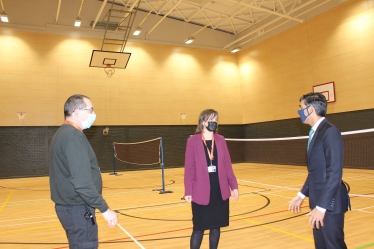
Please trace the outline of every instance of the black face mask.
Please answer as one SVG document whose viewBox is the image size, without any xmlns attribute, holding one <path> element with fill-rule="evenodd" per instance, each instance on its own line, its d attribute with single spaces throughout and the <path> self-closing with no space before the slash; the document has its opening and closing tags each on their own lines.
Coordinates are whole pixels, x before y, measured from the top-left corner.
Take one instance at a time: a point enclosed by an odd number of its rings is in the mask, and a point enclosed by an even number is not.
<svg viewBox="0 0 374 249">
<path fill-rule="evenodd" d="M 212 122 L 210 121 L 209 120 L 208 125 L 206 128 L 208 131 L 215 131 L 217 127 L 217 122 Z"/>
</svg>

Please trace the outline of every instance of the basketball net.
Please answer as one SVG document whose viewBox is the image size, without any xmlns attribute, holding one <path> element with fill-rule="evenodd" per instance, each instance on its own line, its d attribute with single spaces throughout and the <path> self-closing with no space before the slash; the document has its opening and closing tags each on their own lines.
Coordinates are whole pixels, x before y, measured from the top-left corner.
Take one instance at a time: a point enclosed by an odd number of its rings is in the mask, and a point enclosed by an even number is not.
<svg viewBox="0 0 374 249">
<path fill-rule="evenodd" d="M 104 66 L 104 70 L 108 77 L 110 77 L 115 73 L 115 69 L 110 66 L 112 65 L 108 64 L 107 64 L 105 68 Z"/>
<path fill-rule="evenodd" d="M 26 112 L 17 112 L 17 114 L 19 118 L 19 120 L 23 120 L 25 118 Z"/>
</svg>

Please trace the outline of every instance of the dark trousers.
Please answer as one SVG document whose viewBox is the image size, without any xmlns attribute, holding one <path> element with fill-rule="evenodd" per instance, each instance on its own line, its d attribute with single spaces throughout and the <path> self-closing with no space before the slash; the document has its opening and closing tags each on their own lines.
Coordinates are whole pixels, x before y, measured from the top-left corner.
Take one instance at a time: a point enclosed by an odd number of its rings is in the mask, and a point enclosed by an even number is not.
<svg viewBox="0 0 374 249">
<path fill-rule="evenodd" d="M 98 248 L 98 228 L 95 215 L 95 210 L 88 206 L 82 205 L 74 206 L 60 205 L 56 204 L 55 208 L 57 216 L 66 232 L 67 237 L 69 242 L 69 249 L 94 249 Z M 91 219 L 87 220 L 84 216 L 88 209 L 93 216 L 95 223 L 94 225 Z"/>
<path fill-rule="evenodd" d="M 332 214 L 329 212 L 327 210 L 324 219 L 324 226 L 319 229 L 313 229 L 314 240 L 316 249 L 348 249 L 344 241 L 344 213 L 338 214 Z"/>
</svg>

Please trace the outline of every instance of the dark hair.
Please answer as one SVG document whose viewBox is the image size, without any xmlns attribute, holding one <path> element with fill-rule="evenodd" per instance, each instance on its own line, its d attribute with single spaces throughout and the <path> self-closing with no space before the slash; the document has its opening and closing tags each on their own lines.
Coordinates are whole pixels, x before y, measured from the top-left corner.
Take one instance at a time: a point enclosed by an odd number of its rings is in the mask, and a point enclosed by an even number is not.
<svg viewBox="0 0 374 249">
<path fill-rule="evenodd" d="M 195 133 L 201 133 L 204 129 L 204 125 L 203 123 L 209 119 L 211 117 L 217 117 L 217 122 L 219 118 L 219 116 L 218 112 L 213 109 L 207 109 L 203 111 L 202 111 L 199 116 L 197 128 Z M 218 125 L 216 129 L 214 132 L 217 133 L 218 131 Z"/>
<path fill-rule="evenodd" d="M 86 107 L 86 103 L 84 102 L 84 98 L 89 99 L 91 99 L 90 98 L 84 95 L 79 94 L 75 94 L 75 95 L 70 96 L 66 101 L 64 105 L 64 114 L 65 118 L 71 116 L 73 112 L 77 109 Z"/>
<path fill-rule="evenodd" d="M 307 105 L 312 105 L 314 108 L 318 116 L 324 117 L 326 116 L 327 108 L 327 103 L 326 98 L 323 94 L 319 93 L 310 93 L 303 95 L 300 99 L 300 101 L 304 101 L 304 104 Z"/>
</svg>

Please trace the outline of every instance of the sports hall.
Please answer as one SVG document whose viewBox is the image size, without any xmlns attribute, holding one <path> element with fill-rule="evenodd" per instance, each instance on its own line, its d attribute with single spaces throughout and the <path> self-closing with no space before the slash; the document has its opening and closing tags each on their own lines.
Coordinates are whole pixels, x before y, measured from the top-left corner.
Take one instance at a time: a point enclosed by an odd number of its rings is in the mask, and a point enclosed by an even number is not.
<svg viewBox="0 0 374 249">
<path fill-rule="evenodd" d="M 183 201 L 184 156 L 187 138 L 195 132 L 199 112 L 211 107 L 219 112 L 219 133 L 227 139 L 234 171 L 239 183 L 239 200 L 230 204 L 230 226 L 222 229 L 219 248 L 232 249 L 314 248 L 312 228 L 308 225 L 308 199 L 303 202 L 301 212 L 296 215 L 288 211 L 288 203 L 300 189 L 307 175 L 306 160 L 306 146 L 309 127 L 302 124 L 297 114 L 300 96 L 328 83 L 334 95 L 328 104 L 327 119 L 338 127 L 343 134 L 345 146 L 343 179 L 349 187 L 352 208 L 345 216 L 345 239 L 349 249 L 374 248 L 374 99 L 374 0 L 349 0 L 311 1 L 310 6 L 308 0 L 284 1 L 185 0 L 177 1 L 37 0 L 1 0 L 1 18 L 8 17 L 8 22 L 0 22 L 0 248 L 9 249 L 38 248 L 45 249 L 69 248 L 65 233 L 58 220 L 50 197 L 48 171 L 48 151 L 52 136 L 64 121 L 63 104 L 70 95 L 81 93 L 91 98 L 97 118 L 93 126 L 84 132 L 95 152 L 102 172 L 104 197 L 110 207 L 118 213 L 120 227 L 109 229 L 101 215 L 97 214 L 100 248 L 145 248 L 149 249 L 188 248 L 192 228 L 190 204 Z M 92 65 L 93 50 L 121 53 L 129 57 L 124 66 L 116 68 L 111 60 L 102 65 Z M 107 19 L 110 8 L 117 8 L 131 31 L 115 30 L 113 22 Z M 130 149 L 114 157 L 114 142 Z M 107 44 L 106 39 L 120 40 L 120 44 Z M 201 248 L 209 248 L 206 235 Z M 141 33 L 134 37 L 133 32 L 141 28 Z M 82 22 L 80 27 L 74 27 L 74 21 Z M 233 48 L 241 49 L 236 53 L 230 53 Z M 185 44 L 192 37 L 193 43 Z"/>
</svg>

